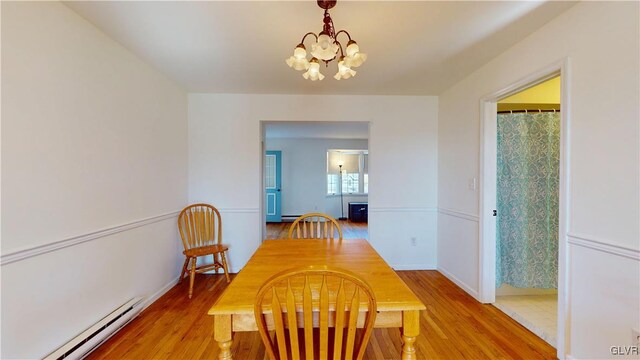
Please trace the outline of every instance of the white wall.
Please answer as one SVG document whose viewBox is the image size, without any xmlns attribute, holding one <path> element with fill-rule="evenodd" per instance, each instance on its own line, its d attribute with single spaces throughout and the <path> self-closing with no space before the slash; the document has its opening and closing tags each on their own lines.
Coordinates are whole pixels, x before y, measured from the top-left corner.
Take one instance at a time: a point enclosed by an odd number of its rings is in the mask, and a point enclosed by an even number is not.
<svg viewBox="0 0 640 360">
<path fill-rule="evenodd" d="M 639 121 L 640 117 L 639 56 L 639 3 L 584 2 L 576 5 L 498 57 L 443 93 L 439 99 L 439 207 L 438 266 L 475 296 L 478 290 L 478 193 L 467 189 L 467 179 L 479 176 L 479 102 L 482 97 L 499 90 L 565 57 L 570 57 L 570 104 L 561 104 L 570 108 L 570 177 L 569 262 L 569 336 L 566 352 L 576 358 L 608 358 L 610 346 L 631 344 L 631 329 L 640 327 L 640 223 Z"/>
<path fill-rule="evenodd" d="M 261 168 L 260 121 L 370 121 L 369 149 L 370 153 L 369 216 L 370 242 L 390 264 L 399 268 L 434 268 L 436 261 L 436 215 L 435 211 L 437 187 L 437 97 L 373 96 L 321 96 L 189 94 L 189 201 L 207 201 L 222 209 L 224 240 L 230 243 L 231 266 L 236 271 L 242 267 L 260 243 L 261 220 L 260 211 L 262 193 Z M 417 247 L 411 248 L 411 236 L 416 238 Z"/>
<path fill-rule="evenodd" d="M 327 196 L 327 151 L 331 149 L 368 150 L 368 141 L 360 139 L 313 139 L 291 138 L 266 138 L 265 145 L 267 150 L 282 150 L 282 215 L 300 215 L 311 212 L 322 212 L 337 218 L 341 216 L 340 207 L 340 196 Z M 344 195 L 344 216 L 348 217 L 348 202 L 367 202 L 368 195 L 356 196 Z"/>
<path fill-rule="evenodd" d="M 182 259 L 175 223 L 175 213 L 187 202 L 187 95 L 183 91 L 62 4 L 55 2 L 2 2 L 2 308 L 2 358 L 41 358 L 134 296 L 150 296 L 176 280 Z M 79 244 L 40 254 L 57 246 L 85 240 Z"/>
</svg>

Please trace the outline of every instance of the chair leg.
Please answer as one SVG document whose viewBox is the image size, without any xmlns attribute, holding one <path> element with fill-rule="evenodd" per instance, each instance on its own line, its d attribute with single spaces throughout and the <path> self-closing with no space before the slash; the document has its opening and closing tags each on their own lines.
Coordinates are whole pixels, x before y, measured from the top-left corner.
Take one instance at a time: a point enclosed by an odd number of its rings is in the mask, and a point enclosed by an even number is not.
<svg viewBox="0 0 640 360">
<path fill-rule="evenodd" d="M 212 254 L 213 259 L 213 263 L 216 264 L 220 264 L 217 253 L 213 253 L 215 254 Z M 217 265 L 215 268 L 215 273 L 218 274 L 219 272 L 219 268 Z"/>
<path fill-rule="evenodd" d="M 187 257 L 186 256 L 185 260 L 180 277 L 178 283 L 179 284 L 181 283 L 183 279 L 185 274 L 187 273 L 187 269 L 189 261 L 189 258 Z"/>
<path fill-rule="evenodd" d="M 230 278 L 228 269 L 227 264 L 226 257 L 224 252 L 221 252 L 220 254 L 221 256 L 223 268 L 227 282 L 229 283 L 230 282 Z"/>
<path fill-rule="evenodd" d="M 195 257 L 191 258 L 190 280 L 189 295 L 189 299 L 191 299 L 192 298 L 193 288 L 195 276 L 196 264 L 197 259 L 198 258 Z"/>
</svg>

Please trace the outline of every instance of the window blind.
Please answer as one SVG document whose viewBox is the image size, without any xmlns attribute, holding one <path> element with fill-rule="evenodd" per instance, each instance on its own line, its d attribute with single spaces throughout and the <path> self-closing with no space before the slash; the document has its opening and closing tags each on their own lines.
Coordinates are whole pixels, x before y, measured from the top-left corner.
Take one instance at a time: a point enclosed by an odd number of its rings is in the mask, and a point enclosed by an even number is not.
<svg viewBox="0 0 640 360">
<path fill-rule="evenodd" d="M 359 173 L 360 168 L 359 153 L 348 153 L 330 150 L 328 153 L 328 166 L 327 173 L 333 173 L 337 174 L 339 171 L 339 164 L 341 160 L 343 164 L 342 170 L 348 173 Z"/>
</svg>

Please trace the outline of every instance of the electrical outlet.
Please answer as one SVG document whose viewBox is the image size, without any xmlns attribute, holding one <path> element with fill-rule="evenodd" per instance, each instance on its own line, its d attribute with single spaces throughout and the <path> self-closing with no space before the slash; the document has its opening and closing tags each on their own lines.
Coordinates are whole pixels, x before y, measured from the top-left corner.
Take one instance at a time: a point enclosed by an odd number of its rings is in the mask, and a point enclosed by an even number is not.
<svg viewBox="0 0 640 360">
<path fill-rule="evenodd" d="M 632 329 L 632 346 L 640 346 L 640 330 L 636 329 Z"/>
<path fill-rule="evenodd" d="M 411 246 L 417 246 L 417 241 L 416 237 L 411 237 Z"/>
</svg>

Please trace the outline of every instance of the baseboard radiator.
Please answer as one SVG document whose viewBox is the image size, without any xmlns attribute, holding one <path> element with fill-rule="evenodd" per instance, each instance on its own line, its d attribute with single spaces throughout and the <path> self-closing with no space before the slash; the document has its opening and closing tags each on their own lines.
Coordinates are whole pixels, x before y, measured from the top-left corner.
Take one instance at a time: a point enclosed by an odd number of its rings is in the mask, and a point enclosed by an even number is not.
<svg viewBox="0 0 640 360">
<path fill-rule="evenodd" d="M 302 215 L 282 215 L 281 218 L 282 218 L 282 222 L 292 222 L 296 219 Z"/>
<path fill-rule="evenodd" d="M 137 316 L 143 308 L 143 298 L 139 297 L 131 300 L 124 304 L 77 336 L 50 354 L 45 357 L 45 359 L 55 360 L 66 359 L 82 359 Z"/>
</svg>

